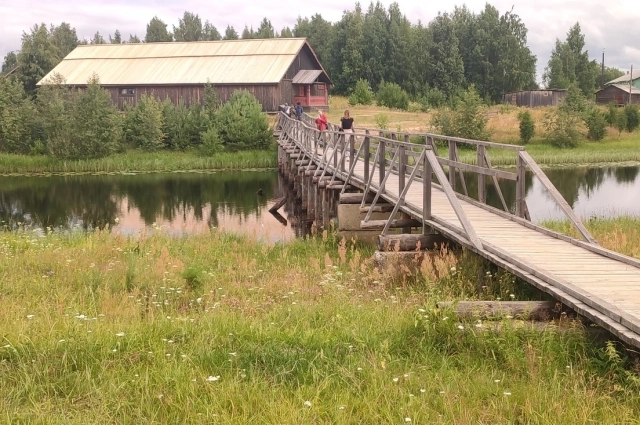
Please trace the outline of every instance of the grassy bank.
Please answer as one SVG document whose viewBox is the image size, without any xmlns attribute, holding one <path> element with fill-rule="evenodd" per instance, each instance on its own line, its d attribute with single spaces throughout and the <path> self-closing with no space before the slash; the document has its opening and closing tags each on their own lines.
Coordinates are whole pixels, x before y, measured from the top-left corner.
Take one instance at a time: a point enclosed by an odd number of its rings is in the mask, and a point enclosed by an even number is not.
<svg viewBox="0 0 640 425">
<path fill-rule="evenodd" d="M 549 108 L 529 109 L 536 124 L 536 135 L 526 147 L 528 151 L 536 161 L 542 165 L 579 165 L 611 163 L 640 163 L 640 132 L 618 134 L 617 130 L 609 129 L 604 140 L 593 143 L 584 138 L 578 147 L 573 149 L 561 149 L 546 143 L 543 137 L 541 125 L 543 117 Z M 389 129 L 412 132 L 433 132 L 437 131 L 431 126 L 432 112 L 407 112 L 375 106 L 362 106 L 350 107 L 345 97 L 332 97 L 328 116 L 331 122 L 338 122 L 344 110 L 348 108 L 355 119 L 355 125 L 361 127 L 377 127 L 380 116 L 386 116 Z M 491 141 L 500 143 L 519 144 L 519 128 L 518 113 L 526 108 L 495 106 L 488 110 L 488 122 L 487 127 L 492 133 Z M 493 164 L 501 166 L 515 165 L 515 155 L 511 152 L 499 150 L 491 150 L 489 154 Z M 461 151 L 461 157 L 465 162 L 476 163 L 475 153 Z"/>
<path fill-rule="evenodd" d="M 326 237 L 272 246 L 217 233 L 173 240 L 161 234 L 131 238 L 117 237 L 104 232 L 80 236 L 51 235 L 38 237 L 26 232 L 0 233 L 0 320 L 3 324 L 0 348 L 0 411 L 5 421 L 20 423 L 84 424 L 89 423 L 332 423 L 456 423 L 630 423 L 640 416 L 640 384 L 613 346 L 605 344 L 573 322 L 535 331 L 509 319 L 497 330 L 482 322 L 463 323 L 434 306 L 438 300 L 509 297 L 524 299 L 528 292 L 509 275 L 484 271 L 472 257 L 457 258 L 446 253 L 423 264 L 420 279 L 396 282 L 370 265 L 371 249 Z"/>
<path fill-rule="evenodd" d="M 0 154 L 0 174 L 32 174 L 87 173 L 149 172 L 194 171 L 207 170 L 258 169 L 273 168 L 277 167 L 277 156 L 275 150 L 263 151 L 244 151 L 232 153 L 221 153 L 210 157 L 204 156 L 195 151 L 187 152 L 146 152 L 131 150 L 124 153 L 115 154 L 105 158 L 70 161 L 54 159 L 48 156 L 31 156 Z"/>
<path fill-rule="evenodd" d="M 640 259 L 640 217 L 623 216 L 613 219 L 592 218 L 585 221 L 584 224 L 600 245 L 606 248 Z M 574 237 L 580 239 L 579 233 L 566 221 L 546 221 L 540 224 L 546 227 Z"/>
</svg>

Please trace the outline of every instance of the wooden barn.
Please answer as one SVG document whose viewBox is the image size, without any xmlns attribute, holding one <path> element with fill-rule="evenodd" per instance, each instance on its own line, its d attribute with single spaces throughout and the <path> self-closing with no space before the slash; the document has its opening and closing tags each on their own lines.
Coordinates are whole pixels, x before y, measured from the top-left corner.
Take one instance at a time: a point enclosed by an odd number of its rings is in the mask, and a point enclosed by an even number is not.
<svg viewBox="0 0 640 425">
<path fill-rule="evenodd" d="M 195 102 L 202 102 L 205 84 L 210 83 L 215 86 L 221 101 L 226 101 L 235 90 L 246 90 L 255 95 L 267 112 L 277 111 L 279 105 L 286 103 L 293 104 L 298 101 L 306 108 L 328 108 L 328 91 L 331 81 L 307 41 L 302 38 L 275 38 L 219 41 L 83 45 L 77 47 L 37 84 L 48 84 L 56 73 L 63 77 L 66 85 L 73 87 L 86 87 L 87 82 L 94 74 L 98 76 L 101 86 L 108 90 L 115 105 L 123 110 L 125 104 L 134 105 L 143 94 L 152 95 L 161 100 L 168 98 L 176 104 L 181 100 L 188 104 Z"/>
<path fill-rule="evenodd" d="M 566 89 L 542 89 L 540 90 L 535 90 L 521 91 L 509 93 L 503 95 L 503 102 L 515 105 L 521 107 L 530 107 L 557 106 L 561 100 L 566 96 Z"/>
<path fill-rule="evenodd" d="M 620 105 L 625 105 L 629 103 L 636 104 L 640 104 L 640 89 L 634 86 L 630 87 L 629 84 L 611 84 L 596 92 L 596 103 L 601 104 L 607 104 L 614 102 Z"/>
</svg>

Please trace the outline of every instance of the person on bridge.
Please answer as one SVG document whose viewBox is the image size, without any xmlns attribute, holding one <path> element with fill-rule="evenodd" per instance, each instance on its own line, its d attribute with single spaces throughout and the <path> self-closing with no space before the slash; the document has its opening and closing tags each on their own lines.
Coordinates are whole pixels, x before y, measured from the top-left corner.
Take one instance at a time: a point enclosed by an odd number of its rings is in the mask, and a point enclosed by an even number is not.
<svg viewBox="0 0 640 425">
<path fill-rule="evenodd" d="M 340 118 L 341 124 L 340 129 L 346 133 L 353 133 L 353 124 L 354 120 L 351 116 L 350 118 L 350 113 L 349 109 L 344 111 L 344 116 Z"/>
<path fill-rule="evenodd" d="M 303 113 L 303 108 L 300 102 L 297 102 L 295 106 L 295 111 L 296 119 L 300 121 Z"/>
<path fill-rule="evenodd" d="M 328 121 L 327 117 L 322 110 L 318 110 L 318 116 L 315 121 L 318 130 L 323 131 L 327 129 L 327 125 Z"/>
</svg>

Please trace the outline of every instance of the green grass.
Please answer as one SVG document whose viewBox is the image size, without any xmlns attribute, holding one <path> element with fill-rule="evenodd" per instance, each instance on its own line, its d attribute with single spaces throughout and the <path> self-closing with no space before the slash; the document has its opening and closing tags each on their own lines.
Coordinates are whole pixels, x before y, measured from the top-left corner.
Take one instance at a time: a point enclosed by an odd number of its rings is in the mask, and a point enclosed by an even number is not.
<svg viewBox="0 0 640 425">
<path fill-rule="evenodd" d="M 458 259 L 448 252 L 422 264 L 419 278 L 398 280 L 376 270 L 370 260 L 371 247 L 335 240 L 331 235 L 285 244 L 267 245 L 235 236 L 217 233 L 173 239 L 161 234 L 127 238 L 102 231 L 85 235 L 50 234 L 42 237 L 23 230 L 0 233 L 0 364 L 0 414 L 4 422 L 61 424 L 112 423 L 289 423 L 296 424 L 409 423 L 425 424 L 530 423 L 636 423 L 640 413 L 640 383 L 614 345 L 608 345 L 575 322 L 565 321 L 544 330 L 534 330 L 520 322 L 504 321 L 498 331 L 485 322 L 462 323 L 446 311 L 437 311 L 435 302 L 445 299 L 493 299 L 513 293 L 516 299 L 526 298 L 527 291 L 508 274 L 487 270 L 477 258 L 465 255 Z"/>
<path fill-rule="evenodd" d="M 36 174 L 81 173 L 154 172 L 246 169 L 264 169 L 277 167 L 277 156 L 275 150 L 263 151 L 246 151 L 231 153 L 221 153 L 211 157 L 204 156 L 195 151 L 189 152 L 145 152 L 134 150 L 98 159 L 66 161 L 54 159 L 48 156 L 31 156 L 4 154 L 0 154 L 0 174 Z"/>
</svg>

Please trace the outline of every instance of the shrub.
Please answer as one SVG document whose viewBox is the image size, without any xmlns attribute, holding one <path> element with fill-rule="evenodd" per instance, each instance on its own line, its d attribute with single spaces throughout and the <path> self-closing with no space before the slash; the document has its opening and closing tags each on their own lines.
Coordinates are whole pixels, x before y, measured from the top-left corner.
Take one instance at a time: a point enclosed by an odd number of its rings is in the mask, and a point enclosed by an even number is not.
<svg viewBox="0 0 640 425">
<path fill-rule="evenodd" d="M 162 149 L 164 145 L 165 134 L 163 132 L 164 124 L 163 109 L 162 104 L 152 96 L 143 94 L 135 106 L 131 109 L 127 108 L 125 118 L 125 130 L 127 142 L 134 146 L 148 151 L 152 151 Z"/>
<path fill-rule="evenodd" d="M 219 132 L 215 127 L 211 126 L 211 127 L 201 134 L 201 138 L 202 142 L 201 148 L 203 155 L 211 156 L 224 150 L 224 146 L 222 138 Z"/>
<path fill-rule="evenodd" d="M 371 89 L 368 81 L 363 79 L 359 79 L 356 83 L 356 85 L 348 99 L 349 105 L 354 106 L 359 104 L 364 105 L 372 105 L 375 95 Z"/>
<path fill-rule="evenodd" d="M 51 155 L 58 158 L 72 159 L 91 158 L 98 158 L 106 156 L 117 150 L 122 140 L 122 129 L 123 123 L 118 110 L 112 105 L 109 93 L 100 87 L 98 79 L 94 76 L 88 83 L 87 89 L 78 96 L 71 108 L 71 124 L 69 132 L 59 132 L 48 139 L 47 147 Z"/>
<path fill-rule="evenodd" d="M 520 139 L 523 144 L 527 143 L 532 139 L 535 134 L 535 123 L 532 116 L 530 112 L 525 110 L 526 111 L 522 111 L 518 114 L 520 137 Z"/>
<path fill-rule="evenodd" d="M 0 78 L 0 152 L 19 153 L 28 153 L 32 147 L 32 139 L 31 134 L 35 116 L 35 112 L 33 104 L 27 97 L 21 83 L 13 78 Z"/>
<path fill-rule="evenodd" d="M 425 99 L 429 107 L 435 108 L 439 108 L 445 105 L 447 101 L 447 98 L 445 93 L 439 89 L 434 87 L 435 88 L 427 88 L 425 95 Z"/>
<path fill-rule="evenodd" d="M 163 107 L 163 116 L 166 124 L 165 131 L 166 136 L 165 143 L 169 148 L 176 150 L 184 150 L 188 148 L 200 145 L 201 141 L 200 136 L 208 127 L 208 121 L 201 105 L 197 103 L 192 104 L 191 107 L 187 107 L 181 99 L 176 106 L 167 102 Z"/>
<path fill-rule="evenodd" d="M 624 113 L 626 116 L 626 127 L 625 127 L 628 132 L 632 132 L 636 130 L 640 125 L 640 113 L 637 105 L 628 104 L 624 108 Z"/>
<path fill-rule="evenodd" d="M 627 127 L 627 115 L 624 110 L 623 111 L 619 111 L 616 115 L 616 117 L 614 125 L 617 130 L 618 130 L 619 134 L 620 135 L 622 131 L 626 129 Z"/>
<path fill-rule="evenodd" d="M 388 83 L 382 82 L 379 87 L 376 99 L 378 105 L 396 109 L 407 110 L 409 105 L 409 96 L 397 83 Z"/>
<path fill-rule="evenodd" d="M 482 101 L 472 85 L 470 88 L 462 93 L 456 101 L 454 109 L 443 109 L 436 112 L 432 119 L 432 125 L 438 129 L 443 135 L 478 140 L 486 140 L 490 138 L 490 132 L 485 128 L 489 118 L 485 116 L 482 110 Z"/>
<path fill-rule="evenodd" d="M 619 107 L 617 102 L 613 101 L 607 105 L 607 112 L 605 116 L 606 121 L 610 127 L 614 127 L 617 121 L 617 116 L 619 113 Z"/>
<path fill-rule="evenodd" d="M 607 121 L 606 123 L 605 115 L 596 107 L 592 107 L 586 112 L 584 121 L 588 129 L 588 138 L 592 140 L 598 141 L 603 139 L 606 133 Z"/>
<path fill-rule="evenodd" d="M 389 119 L 387 115 L 383 113 L 378 114 L 374 116 L 374 121 L 376 125 L 377 128 L 380 129 L 384 130 L 388 129 L 389 123 Z"/>
<path fill-rule="evenodd" d="M 572 148 L 578 145 L 580 138 L 580 134 L 578 130 L 579 119 L 576 115 L 559 108 L 544 115 L 543 126 L 545 130 L 545 137 L 548 142 L 557 147 L 563 148 L 568 147 Z"/>
<path fill-rule="evenodd" d="M 252 149 L 264 149 L 270 146 L 273 136 L 266 117 L 262 112 L 262 107 L 256 98 L 250 92 L 243 90 L 236 90 L 231 96 L 228 102 L 221 107 L 218 116 L 218 128 L 223 139 L 227 149 L 235 150 Z"/>
<path fill-rule="evenodd" d="M 582 114 L 587 110 L 587 100 L 580 89 L 575 85 L 571 84 L 569 87 L 566 95 L 560 104 L 559 109 L 565 112 L 573 113 Z"/>
</svg>

